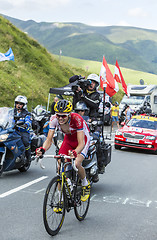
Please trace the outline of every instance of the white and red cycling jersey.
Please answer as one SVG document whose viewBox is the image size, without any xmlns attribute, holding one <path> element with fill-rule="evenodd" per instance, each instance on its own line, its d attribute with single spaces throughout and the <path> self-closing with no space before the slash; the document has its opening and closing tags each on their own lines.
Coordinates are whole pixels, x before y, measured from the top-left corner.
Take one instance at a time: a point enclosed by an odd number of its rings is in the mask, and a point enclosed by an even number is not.
<svg viewBox="0 0 157 240">
<path fill-rule="evenodd" d="M 50 118 L 49 128 L 50 130 L 54 130 L 57 128 L 65 134 L 63 142 L 59 151 L 59 154 L 65 154 L 67 155 L 69 150 L 74 150 L 78 145 L 77 136 L 77 132 L 79 131 L 83 131 L 84 133 L 84 137 L 85 145 L 83 149 L 80 154 L 81 154 L 85 157 L 87 154 L 90 142 L 89 128 L 88 128 L 87 124 L 84 120 L 79 114 L 75 113 L 71 113 L 71 115 L 69 119 L 69 127 L 68 132 L 63 132 L 60 125 L 59 124 L 56 115 L 52 115 L 51 120 Z"/>
</svg>

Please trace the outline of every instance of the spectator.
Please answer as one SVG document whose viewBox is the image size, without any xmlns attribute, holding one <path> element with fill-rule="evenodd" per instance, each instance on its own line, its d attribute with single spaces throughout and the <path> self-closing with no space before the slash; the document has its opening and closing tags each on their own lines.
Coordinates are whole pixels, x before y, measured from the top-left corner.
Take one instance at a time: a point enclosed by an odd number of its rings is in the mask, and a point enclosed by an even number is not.
<svg viewBox="0 0 157 240">
<path fill-rule="evenodd" d="M 50 120 L 47 120 L 44 125 L 43 128 L 43 134 L 47 137 L 49 129 L 49 124 Z"/>
<path fill-rule="evenodd" d="M 126 120 L 126 124 L 130 119 L 131 117 L 131 110 L 129 106 L 128 105 L 125 111 Z"/>
<path fill-rule="evenodd" d="M 54 109 L 54 105 L 55 105 L 58 100 L 59 102 L 59 98 L 57 96 L 53 98 L 55 99 L 54 100 L 51 105 L 51 114 L 54 115 L 55 113 Z"/>
<path fill-rule="evenodd" d="M 119 109 L 118 102 L 115 102 L 115 105 L 111 107 L 111 111 L 112 123 L 112 132 L 113 130 L 114 123 L 115 121 L 119 130 Z"/>
</svg>

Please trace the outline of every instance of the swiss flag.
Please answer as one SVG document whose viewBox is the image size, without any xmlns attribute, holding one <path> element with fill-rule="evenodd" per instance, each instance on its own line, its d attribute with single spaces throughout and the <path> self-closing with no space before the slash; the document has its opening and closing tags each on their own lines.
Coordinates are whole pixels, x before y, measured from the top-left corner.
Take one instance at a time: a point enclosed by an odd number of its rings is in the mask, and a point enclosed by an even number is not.
<svg viewBox="0 0 157 240">
<path fill-rule="evenodd" d="M 111 97 L 119 91 L 119 89 L 117 81 L 116 82 L 107 64 L 105 57 L 103 55 L 103 61 L 100 72 L 100 85 L 103 90 L 105 85 L 106 85 L 106 89 L 105 92 Z"/>
<path fill-rule="evenodd" d="M 119 65 L 117 59 L 116 61 L 115 68 L 114 79 L 118 82 L 122 84 L 122 87 L 124 91 L 128 97 L 130 96 L 127 90 L 127 86 L 122 75 Z"/>
</svg>

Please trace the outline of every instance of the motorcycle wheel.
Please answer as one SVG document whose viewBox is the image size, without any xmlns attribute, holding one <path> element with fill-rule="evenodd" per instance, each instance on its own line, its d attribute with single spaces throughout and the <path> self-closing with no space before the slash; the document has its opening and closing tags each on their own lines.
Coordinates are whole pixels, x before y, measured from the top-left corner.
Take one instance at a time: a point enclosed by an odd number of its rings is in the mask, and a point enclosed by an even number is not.
<svg viewBox="0 0 157 240">
<path fill-rule="evenodd" d="M 31 163 L 28 164 L 23 166 L 17 169 L 21 172 L 26 172 L 30 167 Z"/>
</svg>

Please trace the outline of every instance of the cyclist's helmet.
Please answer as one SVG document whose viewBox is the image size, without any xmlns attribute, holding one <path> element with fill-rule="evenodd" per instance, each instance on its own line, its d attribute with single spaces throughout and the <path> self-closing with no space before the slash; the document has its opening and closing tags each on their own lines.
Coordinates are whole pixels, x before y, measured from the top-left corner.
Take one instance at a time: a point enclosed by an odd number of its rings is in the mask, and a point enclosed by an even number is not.
<svg viewBox="0 0 157 240">
<path fill-rule="evenodd" d="M 23 104 L 23 109 L 27 109 L 27 104 L 28 102 L 26 96 L 18 95 L 15 99 L 15 103 L 14 108 L 17 102 L 19 102 Z"/>
<path fill-rule="evenodd" d="M 100 79 L 98 75 L 96 74 L 90 74 L 87 78 L 87 80 L 91 80 L 96 82 L 97 86 L 97 88 L 100 84 Z"/>
<path fill-rule="evenodd" d="M 115 104 L 118 105 L 120 104 L 116 101 Z"/>
<path fill-rule="evenodd" d="M 54 106 L 54 110 L 55 112 L 66 113 L 70 113 L 72 110 L 72 103 L 69 101 L 64 99 L 62 100 L 57 101 L 55 105 Z"/>
</svg>

